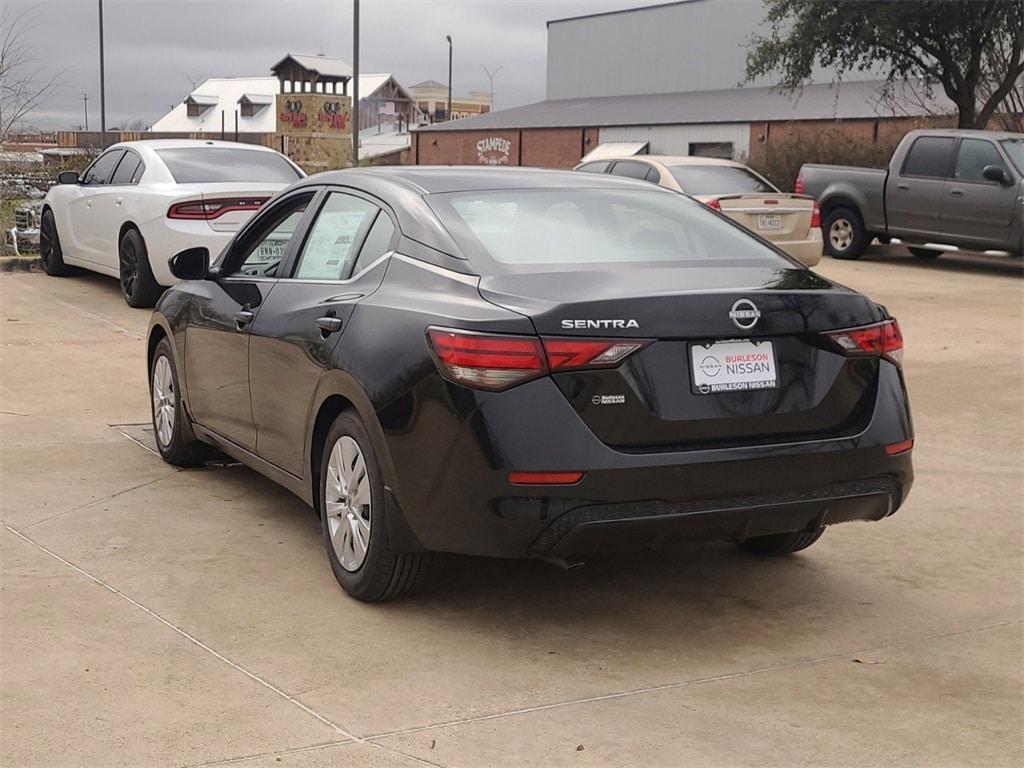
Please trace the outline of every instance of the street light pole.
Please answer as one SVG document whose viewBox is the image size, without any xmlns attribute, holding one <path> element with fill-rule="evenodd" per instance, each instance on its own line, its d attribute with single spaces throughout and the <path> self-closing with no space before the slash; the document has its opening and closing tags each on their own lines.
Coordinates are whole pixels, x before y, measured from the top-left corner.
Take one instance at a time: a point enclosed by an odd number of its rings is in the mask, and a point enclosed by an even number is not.
<svg viewBox="0 0 1024 768">
<path fill-rule="evenodd" d="M 448 87 L 446 117 L 446 121 L 451 120 L 452 106 L 452 75 L 453 53 L 453 44 L 451 35 L 446 35 L 446 39 L 449 45 Z"/>
<path fill-rule="evenodd" d="M 105 102 L 105 76 L 103 18 L 103 0 L 98 0 L 99 20 L 100 91 L 101 129 L 101 150 L 105 149 L 106 129 Z"/>
<path fill-rule="evenodd" d="M 352 164 L 355 168 L 359 163 L 359 127 L 360 123 L 359 108 L 359 73 L 360 69 L 359 58 L 359 43 L 360 33 L 359 10 L 359 0 L 354 0 L 353 11 L 353 47 L 352 106 L 351 110 L 352 124 Z"/>
<path fill-rule="evenodd" d="M 489 71 L 485 66 L 481 64 L 481 67 L 488 78 L 489 82 L 489 91 L 491 104 L 490 107 L 493 111 L 494 107 L 494 89 L 493 85 L 494 79 L 503 68 L 500 64 L 493 72 Z"/>
</svg>

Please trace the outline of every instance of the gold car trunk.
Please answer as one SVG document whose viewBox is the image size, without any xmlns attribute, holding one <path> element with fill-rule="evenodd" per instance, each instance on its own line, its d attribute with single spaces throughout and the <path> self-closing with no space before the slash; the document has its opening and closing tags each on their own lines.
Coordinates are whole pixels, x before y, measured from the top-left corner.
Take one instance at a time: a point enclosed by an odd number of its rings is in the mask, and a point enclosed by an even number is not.
<svg viewBox="0 0 1024 768">
<path fill-rule="evenodd" d="M 715 208 L 738 223 L 770 241 L 794 241 L 808 238 L 811 227 L 814 201 L 810 198 L 796 195 L 755 193 L 713 197 L 704 195 L 698 199 Z"/>
</svg>

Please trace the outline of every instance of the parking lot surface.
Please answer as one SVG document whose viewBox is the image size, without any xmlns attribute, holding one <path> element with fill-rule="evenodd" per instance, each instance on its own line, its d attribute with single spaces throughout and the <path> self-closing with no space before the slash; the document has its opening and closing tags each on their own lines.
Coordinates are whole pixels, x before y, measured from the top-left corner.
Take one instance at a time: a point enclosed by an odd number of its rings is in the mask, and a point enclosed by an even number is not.
<svg viewBox="0 0 1024 768">
<path fill-rule="evenodd" d="M 823 261 L 818 271 L 875 297 L 900 319 L 906 340 L 905 367 L 916 425 L 916 484 L 905 507 L 889 521 L 833 527 L 807 552 L 777 561 L 744 556 L 725 544 L 598 558 L 568 573 L 544 563 L 449 558 L 424 595 L 386 605 L 363 605 L 343 595 L 326 565 L 317 519 L 301 502 L 248 469 L 235 466 L 178 471 L 123 434 L 150 420 L 143 344 L 149 313 L 124 306 L 115 281 L 95 276 L 56 279 L 33 273 L 0 276 L 0 566 L 0 759 L 5 766 L 373 766 L 842 765 L 1015 766 L 1023 763 L 1024 505 L 1024 363 L 1021 262 L 948 256 L 929 264 L 879 253 L 860 262 Z"/>
</svg>

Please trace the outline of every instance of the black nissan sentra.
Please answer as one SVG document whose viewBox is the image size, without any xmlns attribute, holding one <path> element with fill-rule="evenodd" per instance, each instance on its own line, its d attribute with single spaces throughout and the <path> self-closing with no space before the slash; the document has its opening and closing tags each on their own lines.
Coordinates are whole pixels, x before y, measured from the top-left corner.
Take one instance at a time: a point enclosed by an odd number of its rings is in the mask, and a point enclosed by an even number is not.
<svg viewBox="0 0 1024 768">
<path fill-rule="evenodd" d="M 650 547 L 678 539 L 728 540 L 757 555 L 785 555 L 812 545 L 830 523 L 885 518 L 900 506 L 911 486 L 913 430 L 901 368 L 902 340 L 897 322 L 875 301 L 817 275 L 716 212 L 676 192 L 612 176 L 529 169 L 395 167 L 331 172 L 307 178 L 272 198 L 213 262 L 202 248 L 176 254 L 171 267 L 182 283 L 165 293 L 153 316 L 147 344 L 154 426 L 164 459 L 181 467 L 201 462 L 213 446 L 284 486 L 318 511 L 332 571 L 346 592 L 367 602 L 394 598 L 421 585 L 433 551 L 571 562 L 593 551 Z"/>
</svg>

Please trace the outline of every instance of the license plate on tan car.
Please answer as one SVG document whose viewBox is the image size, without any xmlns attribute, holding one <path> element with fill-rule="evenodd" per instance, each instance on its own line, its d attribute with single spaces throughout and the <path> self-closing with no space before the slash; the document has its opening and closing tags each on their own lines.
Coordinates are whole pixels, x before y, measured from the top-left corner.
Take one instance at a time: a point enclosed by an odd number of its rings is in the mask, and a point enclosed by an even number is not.
<svg viewBox="0 0 1024 768">
<path fill-rule="evenodd" d="M 757 230 L 775 231 L 783 229 L 782 216 L 779 214 L 759 214 L 757 218 Z"/>
</svg>

